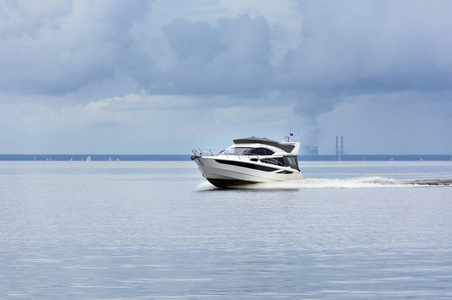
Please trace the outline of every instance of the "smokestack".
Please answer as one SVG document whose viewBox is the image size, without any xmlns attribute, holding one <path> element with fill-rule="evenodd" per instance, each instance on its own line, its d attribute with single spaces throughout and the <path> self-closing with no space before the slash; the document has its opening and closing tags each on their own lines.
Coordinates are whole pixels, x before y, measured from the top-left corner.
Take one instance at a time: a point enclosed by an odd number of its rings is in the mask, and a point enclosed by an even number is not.
<svg viewBox="0 0 452 300">
<path fill-rule="evenodd" d="M 343 138 L 343 136 L 341 136 L 341 155 L 344 155 Z"/>
<path fill-rule="evenodd" d="M 338 140 L 338 136 L 336 136 L 336 155 L 339 155 Z"/>
</svg>

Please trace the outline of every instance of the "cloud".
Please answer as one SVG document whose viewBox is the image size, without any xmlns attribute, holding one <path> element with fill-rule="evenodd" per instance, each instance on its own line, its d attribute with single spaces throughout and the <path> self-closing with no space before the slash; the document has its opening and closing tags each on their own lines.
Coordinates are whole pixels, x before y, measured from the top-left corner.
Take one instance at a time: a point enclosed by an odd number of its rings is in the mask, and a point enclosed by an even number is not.
<svg viewBox="0 0 452 300">
<path fill-rule="evenodd" d="M 249 99 L 261 95 L 277 91 L 288 101 L 298 101 L 295 111 L 303 117 L 315 118 L 321 114 L 332 110 L 343 100 L 343 95 L 368 94 L 384 91 L 393 92 L 412 90 L 427 90 L 450 89 L 452 76 L 452 59 L 446 54 L 452 45 L 449 37 L 452 33 L 449 19 L 445 17 L 442 5 L 425 7 L 418 2 L 367 1 L 358 3 L 353 1 L 327 2 L 309 2 L 299 1 L 299 9 L 303 17 L 299 21 L 301 25 L 299 48 L 288 52 L 281 64 L 273 64 L 273 45 L 287 33 L 277 30 L 277 26 L 270 26 L 265 16 L 252 18 L 248 15 L 243 15 L 236 19 L 222 19 L 215 25 L 205 22 L 192 22 L 179 18 L 167 25 L 164 30 L 177 61 L 167 74 L 174 92 L 197 94 L 235 94 Z M 449 7 L 449 2 L 441 3 Z"/>
<path fill-rule="evenodd" d="M 445 12 L 452 8 L 452 3 L 448 1 L 439 1 L 432 5 L 426 5 L 421 1 L 362 1 L 358 3 L 354 1 L 339 1 L 332 3 L 328 1 L 300 1 L 300 9 L 303 14 L 302 39 L 299 48 L 289 54 L 280 69 L 282 83 L 287 82 L 287 87 L 312 91 L 341 91 L 345 89 L 364 93 L 377 90 L 396 91 L 414 89 L 418 90 L 449 89 L 452 77 L 452 59 L 446 54 L 452 45 L 452 22 Z"/>
<path fill-rule="evenodd" d="M 242 15 L 235 19 L 221 19 L 217 26 L 213 27 L 206 22 L 189 22 L 183 19 L 174 20 L 166 26 L 164 30 L 176 59 L 176 64 L 168 71 L 168 77 L 175 92 L 194 94 L 220 94 L 261 93 L 265 88 L 271 75 L 270 59 L 271 51 L 270 31 L 268 22 L 262 17 L 251 18 L 247 15 Z"/>
<path fill-rule="evenodd" d="M 284 117 L 291 108 L 276 104 L 272 107 L 266 106 L 261 107 L 238 102 L 234 99 L 219 98 L 213 105 L 211 97 L 186 97 L 178 95 L 153 95 L 142 91 L 141 93 L 97 100 L 84 104 L 67 105 L 57 108 L 40 103 L 0 104 L 0 128 L 9 128 L 9 132 L 1 131 L 0 138 L 2 149 L 16 149 L 12 153 L 180 153 L 188 153 L 191 147 L 200 146 L 219 148 L 225 147 L 232 139 L 237 137 L 237 126 L 245 126 L 240 131 L 240 136 L 258 135 L 274 137 L 275 131 L 285 126 L 285 118 L 274 118 L 275 114 Z M 276 129 L 270 131 L 265 127 L 273 123 Z M 210 145 L 206 144 L 205 140 L 209 140 Z"/>
<path fill-rule="evenodd" d="M 125 62 L 130 61 L 131 49 L 133 42 L 130 33 L 135 21 L 140 19 L 142 13 L 148 5 L 146 1 L 134 1 L 132 5 L 127 1 L 120 0 L 112 1 L 82 1 L 64 2 L 47 1 L 49 6 L 27 1 L 8 1 L 2 2 L 0 10 L 1 27 L 0 68 L 0 88 L 4 91 L 45 94 L 62 94 L 74 91 L 90 84 L 114 77 L 123 69 Z"/>
<path fill-rule="evenodd" d="M 372 93 L 376 91 L 426 90 L 449 89 L 452 79 L 452 59 L 448 51 L 452 45 L 452 22 L 446 13 L 452 5 L 449 1 L 440 1 L 424 6 L 422 1 L 336 1 L 284 1 L 277 4 L 252 1 L 221 1 L 217 2 L 195 1 L 187 8 L 182 1 L 176 5 L 159 1 L 82 1 L 62 2 L 47 1 L 45 6 L 27 1 L 5 1 L 0 4 L 0 56 L 0 89 L 4 92 L 24 93 L 45 95 L 74 93 L 86 90 L 108 94 L 109 85 L 113 85 L 118 97 L 142 89 L 155 93 L 182 94 L 238 95 L 249 98 L 277 91 L 284 93 L 292 100 L 310 92 L 316 98 L 322 93 Z M 187 17 L 176 17 L 186 11 Z"/>
</svg>

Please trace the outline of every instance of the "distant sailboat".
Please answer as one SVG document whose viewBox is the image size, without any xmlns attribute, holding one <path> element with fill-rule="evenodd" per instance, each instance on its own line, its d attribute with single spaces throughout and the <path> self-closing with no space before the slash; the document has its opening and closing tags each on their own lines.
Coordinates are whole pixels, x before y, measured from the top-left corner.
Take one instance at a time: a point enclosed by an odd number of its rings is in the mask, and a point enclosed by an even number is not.
<svg viewBox="0 0 452 300">
<path fill-rule="evenodd" d="M 87 161 L 91 161 L 91 157 L 89 155 L 86 160 Z"/>
</svg>

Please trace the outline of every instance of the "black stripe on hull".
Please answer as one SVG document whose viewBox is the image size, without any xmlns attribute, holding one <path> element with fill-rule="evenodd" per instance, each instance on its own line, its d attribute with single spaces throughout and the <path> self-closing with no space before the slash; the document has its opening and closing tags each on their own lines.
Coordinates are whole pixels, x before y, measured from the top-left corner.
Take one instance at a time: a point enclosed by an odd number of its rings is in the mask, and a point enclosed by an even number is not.
<svg viewBox="0 0 452 300">
<path fill-rule="evenodd" d="M 208 181 L 213 185 L 220 188 L 226 188 L 232 186 L 239 186 L 241 185 L 254 184 L 259 182 L 251 181 L 240 180 L 230 179 L 211 179 L 207 178 Z"/>
<path fill-rule="evenodd" d="M 281 170 L 276 168 L 265 166 L 249 163 L 244 162 L 227 160 L 223 160 L 215 159 L 215 161 L 219 163 L 224 164 L 232 165 L 241 167 L 253 169 L 267 172 L 271 172 L 279 170 Z"/>
</svg>

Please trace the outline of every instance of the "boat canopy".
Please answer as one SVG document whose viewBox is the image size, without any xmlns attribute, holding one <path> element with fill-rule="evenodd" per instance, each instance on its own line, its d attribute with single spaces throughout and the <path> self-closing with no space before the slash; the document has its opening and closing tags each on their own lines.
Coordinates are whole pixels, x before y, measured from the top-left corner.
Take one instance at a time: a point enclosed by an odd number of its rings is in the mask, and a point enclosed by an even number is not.
<svg viewBox="0 0 452 300">
<path fill-rule="evenodd" d="M 234 144 L 253 144 L 257 143 L 274 146 L 288 153 L 289 153 L 296 147 L 293 145 L 287 144 L 283 144 L 267 138 L 260 138 L 253 136 L 252 137 L 237 139 L 233 140 Z"/>
</svg>

